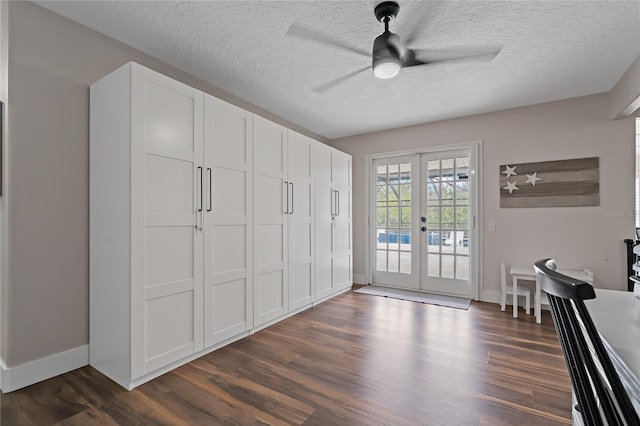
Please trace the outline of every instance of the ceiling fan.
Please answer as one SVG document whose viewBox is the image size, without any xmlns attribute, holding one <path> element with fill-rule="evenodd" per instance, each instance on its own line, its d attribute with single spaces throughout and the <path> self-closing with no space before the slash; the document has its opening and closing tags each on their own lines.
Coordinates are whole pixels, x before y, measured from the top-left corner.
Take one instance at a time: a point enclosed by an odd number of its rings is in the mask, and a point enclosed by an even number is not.
<svg viewBox="0 0 640 426">
<path fill-rule="evenodd" d="M 458 61 L 473 59 L 492 60 L 500 51 L 503 46 L 476 47 L 472 48 L 439 50 L 425 49 L 413 49 L 408 47 L 397 34 L 389 31 L 389 23 L 398 16 L 399 4 L 394 1 L 385 1 L 380 3 L 374 8 L 375 19 L 384 24 L 384 32 L 374 40 L 373 47 L 371 54 L 360 49 L 353 47 L 342 41 L 338 41 L 328 36 L 294 24 L 289 27 L 286 35 L 319 42 L 348 50 L 362 56 L 371 57 L 371 65 L 337 78 L 314 89 L 314 91 L 321 93 L 341 82 L 351 78 L 371 68 L 376 77 L 382 79 L 389 79 L 397 76 L 402 68 L 430 65 L 437 62 Z M 413 37 L 408 37 L 410 43 Z"/>
</svg>

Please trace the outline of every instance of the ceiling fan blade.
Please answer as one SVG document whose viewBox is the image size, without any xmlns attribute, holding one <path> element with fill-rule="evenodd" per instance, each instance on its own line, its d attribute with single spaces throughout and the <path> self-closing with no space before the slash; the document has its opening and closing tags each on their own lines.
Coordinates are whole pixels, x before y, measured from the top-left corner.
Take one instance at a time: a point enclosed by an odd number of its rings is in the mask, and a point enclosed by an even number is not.
<svg viewBox="0 0 640 426">
<path fill-rule="evenodd" d="M 366 68 L 360 69 L 347 74 L 332 80 L 328 82 L 314 88 L 312 90 L 317 93 L 322 94 L 348 80 L 363 72 L 372 69 L 368 65 Z"/>
<path fill-rule="evenodd" d="M 406 67 L 444 62 L 461 62 L 471 60 L 482 61 L 480 60 L 491 61 L 500 53 L 502 47 L 491 46 L 489 47 L 457 48 L 451 49 L 410 49 L 413 55 L 402 65 Z"/>
<path fill-rule="evenodd" d="M 403 13 L 407 20 L 414 21 L 407 24 L 403 20 L 403 31 L 401 33 L 402 38 L 407 46 L 411 45 L 415 41 L 426 31 L 433 25 L 432 22 L 433 18 L 439 15 L 441 10 L 444 6 L 443 2 L 413 2 L 409 3 L 410 10 Z"/>
<path fill-rule="evenodd" d="M 331 46 L 337 47 L 368 58 L 371 58 L 371 53 L 366 51 L 349 45 L 328 35 L 294 24 L 292 24 L 287 31 L 285 35 L 295 37 L 301 39 L 308 40 Z"/>
</svg>

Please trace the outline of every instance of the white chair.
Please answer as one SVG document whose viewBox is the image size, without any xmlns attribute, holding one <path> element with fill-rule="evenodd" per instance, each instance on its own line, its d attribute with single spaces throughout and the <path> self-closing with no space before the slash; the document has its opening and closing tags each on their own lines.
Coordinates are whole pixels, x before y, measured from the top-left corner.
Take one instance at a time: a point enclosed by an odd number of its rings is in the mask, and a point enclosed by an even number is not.
<svg viewBox="0 0 640 426">
<path fill-rule="evenodd" d="M 507 269 L 505 264 L 501 262 L 500 264 L 501 272 L 501 311 L 505 311 L 507 302 L 507 295 L 513 295 L 513 286 L 508 282 L 508 278 Z M 531 302 L 531 290 L 526 287 L 518 286 L 517 292 L 519 296 L 525 296 L 525 311 L 528 316 L 530 314 Z"/>
</svg>

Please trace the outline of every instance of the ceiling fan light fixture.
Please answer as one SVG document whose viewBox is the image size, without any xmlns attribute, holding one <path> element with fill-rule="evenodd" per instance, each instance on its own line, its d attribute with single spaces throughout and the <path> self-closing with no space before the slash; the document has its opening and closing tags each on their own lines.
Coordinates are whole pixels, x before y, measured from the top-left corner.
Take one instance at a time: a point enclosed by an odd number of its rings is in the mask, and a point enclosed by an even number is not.
<svg viewBox="0 0 640 426">
<path fill-rule="evenodd" d="M 373 66 L 373 71 L 375 76 L 380 79 L 389 79 L 397 76 L 401 68 L 401 63 L 399 59 L 392 56 L 388 56 L 386 57 L 378 58 L 374 61 Z"/>
</svg>

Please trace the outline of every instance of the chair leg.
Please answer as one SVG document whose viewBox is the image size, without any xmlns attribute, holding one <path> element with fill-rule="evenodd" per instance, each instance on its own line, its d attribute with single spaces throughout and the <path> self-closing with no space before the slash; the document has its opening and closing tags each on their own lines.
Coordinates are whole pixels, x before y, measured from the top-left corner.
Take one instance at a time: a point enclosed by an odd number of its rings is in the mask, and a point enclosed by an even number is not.
<svg viewBox="0 0 640 426">
<path fill-rule="evenodd" d="M 505 311 L 506 307 L 506 299 L 507 295 L 505 291 L 503 291 L 501 297 L 501 311 Z"/>
</svg>

